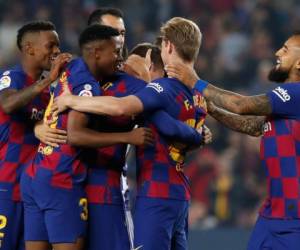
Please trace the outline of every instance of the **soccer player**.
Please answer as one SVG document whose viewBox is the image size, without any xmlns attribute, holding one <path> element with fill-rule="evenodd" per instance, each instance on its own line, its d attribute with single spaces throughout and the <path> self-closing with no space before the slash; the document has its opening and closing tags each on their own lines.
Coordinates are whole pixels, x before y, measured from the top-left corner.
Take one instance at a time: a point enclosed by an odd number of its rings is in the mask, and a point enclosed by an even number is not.
<svg viewBox="0 0 300 250">
<path fill-rule="evenodd" d="M 167 78 L 161 78 L 150 84 L 136 94 L 121 98 L 106 97 L 86 98 L 67 95 L 56 100 L 57 111 L 61 111 L 70 106 L 76 110 L 100 114 L 117 115 L 131 115 L 143 112 L 147 114 L 145 124 L 154 130 L 155 140 L 155 145 L 151 147 L 138 147 L 138 165 L 140 169 L 139 178 L 138 196 L 136 204 L 134 219 L 135 227 L 135 247 L 143 246 L 143 249 L 187 249 L 187 227 L 188 205 L 190 197 L 188 182 L 183 172 L 184 155 L 182 151 L 170 145 L 167 140 L 157 132 L 157 128 L 148 117 L 149 113 L 159 110 L 167 111 L 173 117 L 185 122 L 194 128 L 202 125 L 206 116 L 205 102 L 201 92 L 192 89 L 175 79 Z M 197 25 L 191 21 L 183 18 L 173 18 L 161 27 L 162 39 L 162 58 L 165 65 L 174 60 L 183 62 L 192 67 L 199 50 L 201 41 L 201 34 Z"/>
<path fill-rule="evenodd" d="M 124 61 L 127 57 L 128 52 L 126 47 L 125 44 L 125 38 L 126 32 L 124 20 L 124 16 L 123 12 L 119 9 L 118 8 L 106 7 L 102 7 L 104 8 L 99 8 L 93 11 L 90 15 L 88 19 L 88 25 L 96 24 L 100 24 L 110 26 L 116 29 L 120 33 L 120 37 L 122 45 L 122 55 Z"/>
<path fill-rule="evenodd" d="M 60 54 L 59 43 L 58 36 L 52 23 L 44 21 L 29 22 L 18 30 L 17 39 L 17 45 L 20 52 L 20 64 L 11 69 L 3 72 L 0 79 L 0 201 L 0 250 L 24 249 L 23 232 L 23 206 L 20 195 L 20 177 L 26 165 L 33 159 L 39 142 L 34 136 L 33 131 L 33 127 L 36 122 L 42 119 L 45 108 L 49 99 L 49 86 L 58 76 L 62 67 L 70 58 L 70 54 Z M 42 79 L 42 72 L 45 70 L 50 70 L 50 74 L 46 77 Z"/>
<path fill-rule="evenodd" d="M 300 164 L 299 159 L 300 139 L 299 135 L 300 127 L 299 121 L 300 117 L 299 105 L 300 91 L 300 33 L 294 33 L 276 53 L 277 65 L 269 72 L 269 80 L 281 84 L 277 88 L 265 94 L 254 96 L 246 96 L 220 89 L 201 80 L 197 82 L 195 87 L 203 89 L 205 97 L 212 102 L 209 106 L 211 115 L 231 129 L 254 136 L 262 136 L 261 143 L 261 156 L 262 164 L 266 171 L 268 187 L 268 195 L 261 209 L 255 226 L 248 244 L 248 250 L 276 249 L 281 250 L 287 249 L 292 250 L 299 249 L 300 241 L 300 228 L 299 224 L 300 212 L 299 206 L 300 202 L 300 174 L 299 170 Z M 168 69 L 170 75 L 184 78 L 194 82 L 197 78 L 196 74 L 179 65 L 170 65 Z"/>
<path fill-rule="evenodd" d="M 58 85 L 55 89 L 45 114 L 46 119 L 52 121 L 51 127 L 67 130 L 68 134 L 68 143 L 55 148 L 43 144 L 39 146 L 38 153 L 33 162 L 28 168 L 22 178 L 22 194 L 25 210 L 25 231 L 26 249 L 35 250 L 47 249 L 49 241 L 54 249 L 70 250 L 83 249 L 83 239 L 85 235 L 86 223 L 88 217 L 87 202 L 83 185 L 87 172 L 85 159 L 90 157 L 89 151 L 83 153 L 83 148 L 107 146 L 120 143 L 139 145 L 152 142 L 151 133 L 141 128 L 125 133 L 101 133 L 91 129 L 95 126 L 93 117 L 89 117 L 85 114 L 74 111 L 68 111 L 55 118 L 50 112 L 52 102 L 54 97 L 62 93 L 63 88 L 70 88 L 73 94 L 88 97 L 101 94 L 99 82 L 105 74 L 112 74 L 116 70 L 120 54 L 121 44 L 118 38 L 119 34 L 115 29 L 101 25 L 93 25 L 84 30 L 81 34 L 79 40 L 82 56 L 69 63 L 60 77 Z"/>
</svg>

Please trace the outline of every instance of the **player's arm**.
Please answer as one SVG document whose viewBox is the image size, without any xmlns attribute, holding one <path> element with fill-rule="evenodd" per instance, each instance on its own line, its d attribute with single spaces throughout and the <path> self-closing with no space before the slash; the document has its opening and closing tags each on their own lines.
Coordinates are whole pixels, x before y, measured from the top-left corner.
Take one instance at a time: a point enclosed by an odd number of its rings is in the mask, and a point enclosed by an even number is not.
<svg viewBox="0 0 300 250">
<path fill-rule="evenodd" d="M 133 130 L 129 132 L 115 133 L 104 133 L 93 130 L 87 127 L 88 125 L 88 118 L 87 114 L 86 114 L 73 110 L 69 112 L 67 129 L 68 133 L 67 137 L 68 139 L 68 143 L 75 146 L 94 148 L 103 147 L 109 146 L 122 143 L 126 144 L 141 145 L 148 145 L 153 143 L 153 136 L 150 129 L 142 128 L 138 128 Z"/>
<path fill-rule="evenodd" d="M 200 79 L 194 69 L 188 66 L 183 64 L 177 63 L 178 64 L 168 65 L 166 67 L 167 74 L 172 77 L 177 78 L 191 88 L 195 88 L 202 92 L 204 96 L 207 100 L 215 103 L 216 105 L 236 114 L 247 115 L 270 115 L 272 112 L 272 108 L 271 101 L 267 95 L 246 96 L 219 88 Z"/>
<path fill-rule="evenodd" d="M 7 88 L 0 92 L 0 105 L 2 109 L 5 113 L 9 114 L 23 107 L 29 103 L 33 99 L 38 95 L 47 87 L 54 81 L 57 79 L 62 68 L 65 64 L 67 62 L 71 59 L 71 55 L 67 53 L 63 53 L 58 56 L 53 63 L 50 71 L 49 76 L 42 80 L 36 82 L 30 86 L 19 90 L 15 88 Z"/>
<path fill-rule="evenodd" d="M 68 95 L 63 95 L 56 98 L 53 107 L 52 111 L 59 113 L 69 108 L 82 112 L 91 113 L 101 115 L 121 116 L 122 115 L 134 115 L 139 113 L 143 111 L 143 106 L 140 100 L 136 97 L 132 95 L 120 98 L 108 96 L 84 97 L 80 96 Z"/>
<path fill-rule="evenodd" d="M 247 116 L 235 114 L 225 110 L 216 106 L 212 103 L 208 101 L 208 110 L 210 115 L 227 127 L 235 131 L 247 134 L 253 136 L 261 136 L 263 133 L 263 126 L 265 122 L 266 118 L 261 116 Z"/>
<path fill-rule="evenodd" d="M 82 112 L 91 113 L 101 115 L 107 115 L 116 116 L 127 115 L 129 116 L 138 114 L 144 111 L 148 112 L 152 112 L 159 109 L 163 108 L 167 101 L 167 97 L 162 87 L 157 83 L 153 84 L 151 83 L 134 95 L 130 95 L 125 97 L 120 98 L 108 96 L 87 97 L 77 96 L 71 95 L 66 88 L 63 94 L 55 99 L 54 104 L 52 108 L 52 112 L 56 115 L 62 112 L 68 108 Z"/>
<path fill-rule="evenodd" d="M 203 144 L 203 138 L 201 134 L 195 129 L 189 126 L 183 122 L 175 119 L 172 117 L 167 113 L 164 111 L 160 110 L 155 112 L 151 115 L 151 120 L 155 125 L 158 130 L 161 134 L 174 142 L 182 143 L 187 144 L 193 146 L 199 146 Z"/>
</svg>

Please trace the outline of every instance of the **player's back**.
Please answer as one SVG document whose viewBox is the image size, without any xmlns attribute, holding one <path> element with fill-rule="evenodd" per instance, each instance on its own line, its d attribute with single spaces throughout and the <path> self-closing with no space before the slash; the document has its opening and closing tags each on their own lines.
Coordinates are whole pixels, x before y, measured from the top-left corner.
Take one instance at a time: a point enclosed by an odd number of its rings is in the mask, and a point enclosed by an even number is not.
<svg viewBox="0 0 300 250">
<path fill-rule="evenodd" d="M 48 89 L 45 89 L 42 94 L 35 98 L 25 106 L 10 114 L 7 114 L 0 108 L 0 189 L 5 191 L 0 192 L 0 197 L 16 200 L 20 200 L 19 184 L 21 173 L 24 168 L 33 158 L 36 152 L 39 141 L 35 138 L 33 130 L 35 122 L 43 118 L 44 111 L 49 99 L 49 93 Z M 29 86 L 34 83 L 34 80 L 25 73 L 19 64 L 10 70 L 3 72 L 0 81 L 0 91 L 5 91 L 6 89 L 21 90 Z"/>
<path fill-rule="evenodd" d="M 56 148 L 41 143 L 38 148 L 38 152 L 31 167 L 26 172 L 34 179 L 48 183 L 52 186 L 70 189 L 76 185 L 81 185 L 84 181 L 86 177 L 86 166 L 82 160 L 83 149 L 68 144 L 63 144 Z M 60 95 L 63 91 L 63 87 L 68 87 L 73 94 L 81 96 L 91 96 L 100 94 L 100 89 L 99 84 L 89 71 L 87 66 L 82 58 L 72 60 L 66 67 L 60 78 L 49 103 L 45 115 L 45 119 L 52 121 L 51 127 L 60 129 L 67 130 L 68 116 L 70 109 L 62 113 L 57 117 L 52 117 L 51 109 L 54 98 Z"/>
<path fill-rule="evenodd" d="M 179 150 L 174 146 L 163 136 L 159 134 L 151 118 L 151 113 L 145 115 L 145 126 L 149 126 L 153 130 L 155 138 L 155 142 L 154 146 L 138 147 L 137 154 L 138 154 L 139 182 L 138 195 L 156 198 L 167 198 L 183 200 L 187 200 L 190 198 L 188 181 L 183 172 L 184 159 L 184 155 L 183 151 Z M 204 99 L 201 93 L 191 90 L 176 79 L 168 78 L 157 79 L 154 83 L 150 83 L 146 88 L 151 88 L 159 94 L 162 103 L 161 108 L 174 118 L 186 123 L 191 127 L 198 128 L 203 124 L 206 114 L 206 107 Z M 151 107 L 151 96 L 142 98 L 148 99 Z"/>
</svg>

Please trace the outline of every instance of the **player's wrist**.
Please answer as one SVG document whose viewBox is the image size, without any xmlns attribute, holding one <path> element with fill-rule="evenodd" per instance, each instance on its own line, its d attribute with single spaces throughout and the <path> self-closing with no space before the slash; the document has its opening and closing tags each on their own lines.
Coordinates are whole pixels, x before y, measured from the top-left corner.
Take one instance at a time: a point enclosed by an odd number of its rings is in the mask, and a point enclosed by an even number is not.
<svg viewBox="0 0 300 250">
<path fill-rule="evenodd" d="M 209 83 L 207 81 L 200 79 L 198 79 L 195 84 L 195 87 L 193 87 L 199 91 L 199 92 L 203 92 L 207 87 Z"/>
</svg>

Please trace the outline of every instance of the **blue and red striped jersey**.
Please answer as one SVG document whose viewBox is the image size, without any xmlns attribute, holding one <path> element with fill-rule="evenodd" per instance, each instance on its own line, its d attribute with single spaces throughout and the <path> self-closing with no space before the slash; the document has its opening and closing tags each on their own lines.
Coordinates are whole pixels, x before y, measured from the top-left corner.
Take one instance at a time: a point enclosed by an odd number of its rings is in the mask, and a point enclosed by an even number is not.
<svg viewBox="0 0 300 250">
<path fill-rule="evenodd" d="M 260 211 L 261 216 L 273 218 L 300 218 L 300 111 L 299 107 L 300 91 L 300 83 L 289 83 L 281 85 L 268 93 L 267 94 L 271 102 L 272 108 L 272 114 L 268 117 L 264 127 L 264 134 L 261 141 L 261 156 L 262 164 L 266 170 L 268 190 L 268 195 Z"/>
<path fill-rule="evenodd" d="M 83 149 L 67 144 L 63 144 L 56 148 L 41 143 L 38 148 L 38 152 L 31 166 L 27 169 L 26 173 L 37 181 L 45 182 L 54 187 L 67 189 L 71 189 L 76 185 L 82 185 L 86 178 L 87 168 L 82 159 L 84 155 Z M 58 115 L 58 117 L 52 117 L 51 108 L 54 98 L 58 96 L 62 93 L 64 87 L 68 86 L 72 93 L 72 94 L 82 96 L 96 96 L 100 95 L 101 91 L 99 83 L 90 72 L 86 64 L 81 57 L 71 61 L 66 67 L 60 78 L 49 103 L 44 118 L 53 121 L 50 127 L 66 130 L 69 110 Z"/>
<path fill-rule="evenodd" d="M 155 146 L 137 147 L 137 165 L 139 169 L 138 186 L 138 196 L 143 196 L 157 198 L 163 198 L 185 200 L 189 200 L 190 196 L 189 183 L 183 171 L 184 161 L 184 152 L 168 142 L 165 137 L 160 134 L 156 126 L 151 120 L 151 117 L 146 116 L 145 125 L 152 128 L 155 138 Z M 207 113 L 206 108 L 206 103 L 200 91 L 195 90 L 191 90 L 176 79 L 168 78 L 161 78 L 152 83 L 148 84 L 146 87 L 135 95 L 142 101 L 145 115 L 159 110 L 163 110 L 176 119 L 185 123 L 194 128 L 200 128 L 203 124 Z M 165 118 L 161 118 L 162 122 Z"/>
<path fill-rule="evenodd" d="M 7 115 L 0 107 L 0 199 L 11 199 L 15 201 L 20 201 L 20 190 L 19 183 L 22 172 L 27 164 L 33 159 L 38 147 L 39 141 L 35 138 L 33 130 L 35 122 L 43 118 L 44 111 L 49 100 L 49 90 L 45 89 L 40 95 L 35 98 L 27 105 L 17 111 Z M 25 73 L 19 64 L 10 70 L 3 72 L 0 81 L 0 92 L 4 91 L 8 89 L 21 90 L 29 86 L 35 81 Z"/>
</svg>

